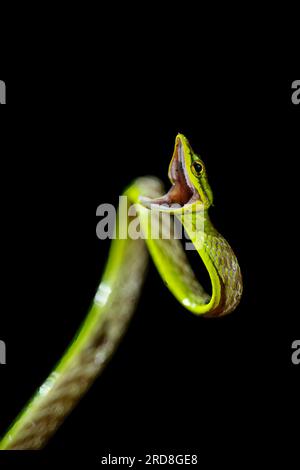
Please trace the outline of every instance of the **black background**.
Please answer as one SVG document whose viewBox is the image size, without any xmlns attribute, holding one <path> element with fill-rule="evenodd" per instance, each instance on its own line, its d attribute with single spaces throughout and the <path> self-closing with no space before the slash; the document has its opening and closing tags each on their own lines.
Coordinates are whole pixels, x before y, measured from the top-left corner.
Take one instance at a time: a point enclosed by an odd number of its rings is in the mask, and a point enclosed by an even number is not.
<svg viewBox="0 0 300 470">
<path fill-rule="evenodd" d="M 0 432 L 4 431 L 26 401 L 43 381 L 70 342 L 85 314 L 97 287 L 110 244 L 96 239 L 96 207 L 104 201 L 115 205 L 122 191 L 135 177 L 146 174 L 158 176 L 168 185 L 167 172 L 176 134 L 182 131 L 205 161 L 215 198 L 215 207 L 211 209 L 211 219 L 236 251 L 243 272 L 245 291 L 240 307 L 228 317 L 216 320 L 200 319 L 184 311 L 164 286 L 151 262 L 142 297 L 128 331 L 108 367 L 39 457 L 45 462 L 64 458 L 95 462 L 108 453 L 143 456 L 145 452 L 198 453 L 201 461 L 230 463 L 288 461 L 296 451 L 294 428 L 298 418 L 299 370 L 291 362 L 291 344 L 299 335 L 299 315 L 292 273 L 297 241 L 296 213 L 289 210 L 297 195 L 297 175 L 294 170 L 299 151 L 299 109 L 291 103 L 291 81 L 234 74 L 215 78 L 191 73 L 187 85 L 180 82 L 174 86 L 172 73 L 167 77 L 146 69 L 128 73 L 129 67 L 118 70 L 109 68 L 93 73 L 48 75 L 41 73 L 19 79 L 1 76 L 7 83 L 8 106 L 1 108 L 1 148 L 2 270 L 3 287 L 0 337 L 7 343 L 7 366 L 1 366 Z M 19 461 L 30 457 L 21 455 Z"/>
</svg>

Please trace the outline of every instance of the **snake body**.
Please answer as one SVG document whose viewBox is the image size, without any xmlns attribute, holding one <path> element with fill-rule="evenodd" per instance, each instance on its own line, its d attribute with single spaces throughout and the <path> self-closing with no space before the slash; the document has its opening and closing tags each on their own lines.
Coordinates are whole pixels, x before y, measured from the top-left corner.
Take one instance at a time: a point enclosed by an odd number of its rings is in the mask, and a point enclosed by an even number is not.
<svg viewBox="0 0 300 470">
<path fill-rule="evenodd" d="M 90 310 L 84 323 L 72 344 L 54 370 L 19 416 L 0 442 L 0 450 L 22 450 L 39 449 L 43 447 L 103 370 L 125 332 L 142 290 L 149 252 L 166 285 L 183 306 L 195 314 L 216 317 L 226 315 L 235 309 L 239 302 L 242 294 L 242 277 L 237 259 L 227 241 L 219 234 L 210 221 L 208 210 L 212 200 L 212 194 L 203 170 L 204 164 L 193 152 L 186 138 L 178 134 L 169 173 L 173 186 L 167 196 L 163 196 L 163 187 L 159 180 L 150 177 L 137 179 L 124 193 L 128 199 L 128 205 L 136 210 L 141 228 L 144 234 L 150 233 L 154 226 L 158 227 L 159 235 L 155 239 L 146 235 L 143 239 L 122 238 L 118 236 L 120 229 L 130 223 L 131 217 L 128 213 L 117 218 L 116 237 L 112 244 L 106 268 Z M 168 212 L 182 224 L 190 239 L 203 261 L 210 276 L 212 287 L 212 296 L 208 295 L 196 278 L 181 243 L 176 238 L 164 237 L 164 231 L 174 230 L 174 224 L 169 225 L 171 220 L 160 222 L 160 214 Z M 177 198 L 180 202 L 178 209 L 167 208 L 166 203 L 175 202 Z M 189 168 L 198 175 L 196 180 Z M 187 196 L 191 199 L 184 203 Z"/>
</svg>

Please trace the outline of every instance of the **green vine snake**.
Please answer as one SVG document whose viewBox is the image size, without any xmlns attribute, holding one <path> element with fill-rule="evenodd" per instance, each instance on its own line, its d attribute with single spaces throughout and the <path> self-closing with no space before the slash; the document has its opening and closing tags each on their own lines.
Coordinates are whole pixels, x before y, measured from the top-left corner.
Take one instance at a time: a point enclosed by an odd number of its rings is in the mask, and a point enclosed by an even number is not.
<svg viewBox="0 0 300 470">
<path fill-rule="evenodd" d="M 239 303 L 242 295 L 242 277 L 237 259 L 228 243 L 217 231 L 211 223 L 208 212 L 213 200 L 213 194 L 208 181 L 205 165 L 201 158 L 194 153 L 188 140 L 180 133 L 176 138 L 174 151 L 169 170 L 169 175 L 172 185 L 170 190 L 164 197 L 162 185 L 156 178 L 148 177 L 137 179 L 124 193 L 128 200 L 128 208 L 134 208 L 138 216 L 139 223 L 144 234 L 149 234 L 154 227 L 160 225 L 159 237 L 144 236 L 138 239 L 118 236 L 120 230 L 130 222 L 131 216 L 126 213 L 126 219 L 118 218 L 116 228 L 116 236 L 112 243 L 106 268 L 87 317 L 70 347 L 49 377 L 17 418 L 0 442 L 0 450 L 25 450 L 42 448 L 48 441 L 104 368 L 126 330 L 127 325 L 134 310 L 142 288 L 149 252 L 164 282 L 172 293 L 184 307 L 195 314 L 213 317 L 223 316 L 233 311 Z M 163 233 L 167 226 L 165 222 L 159 222 L 162 214 L 168 214 L 181 223 L 202 260 L 208 272 L 211 281 L 212 295 L 208 295 L 195 276 L 182 245 L 176 237 L 164 237 Z"/>
</svg>

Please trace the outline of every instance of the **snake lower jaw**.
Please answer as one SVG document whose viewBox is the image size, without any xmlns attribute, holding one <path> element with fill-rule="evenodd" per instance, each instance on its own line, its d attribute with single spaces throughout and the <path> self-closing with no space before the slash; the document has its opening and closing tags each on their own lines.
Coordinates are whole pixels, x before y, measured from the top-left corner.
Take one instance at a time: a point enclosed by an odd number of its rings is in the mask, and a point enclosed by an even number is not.
<svg viewBox="0 0 300 470">
<path fill-rule="evenodd" d="M 169 192 L 164 196 L 154 199 L 142 196 L 139 197 L 139 203 L 144 207 L 148 209 L 152 209 L 161 212 L 166 212 L 174 214 L 178 213 L 178 214 L 186 212 L 197 212 L 205 210 L 206 208 L 204 204 L 201 200 L 200 195 L 196 192 L 192 194 L 192 195 L 186 202 L 182 201 L 177 201 L 169 197 Z"/>
<path fill-rule="evenodd" d="M 153 199 L 141 196 L 139 199 L 139 203 L 144 207 L 150 210 L 155 210 L 159 212 L 167 212 L 173 214 L 178 214 L 186 212 L 196 212 L 205 210 L 205 206 L 200 199 L 192 199 L 187 203 L 182 205 L 182 204 L 174 202 L 173 203 L 169 203 L 161 199 L 163 198 Z"/>
</svg>

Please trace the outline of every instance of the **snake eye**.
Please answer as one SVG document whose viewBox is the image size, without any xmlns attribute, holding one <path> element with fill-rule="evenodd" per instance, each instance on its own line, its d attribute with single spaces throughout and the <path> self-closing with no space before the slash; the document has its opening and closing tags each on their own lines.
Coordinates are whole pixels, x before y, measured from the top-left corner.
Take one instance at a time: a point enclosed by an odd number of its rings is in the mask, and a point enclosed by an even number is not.
<svg viewBox="0 0 300 470">
<path fill-rule="evenodd" d="M 196 161 L 192 163 L 191 169 L 194 175 L 195 176 L 197 177 L 201 175 L 204 169 L 203 165 L 200 162 Z"/>
</svg>

